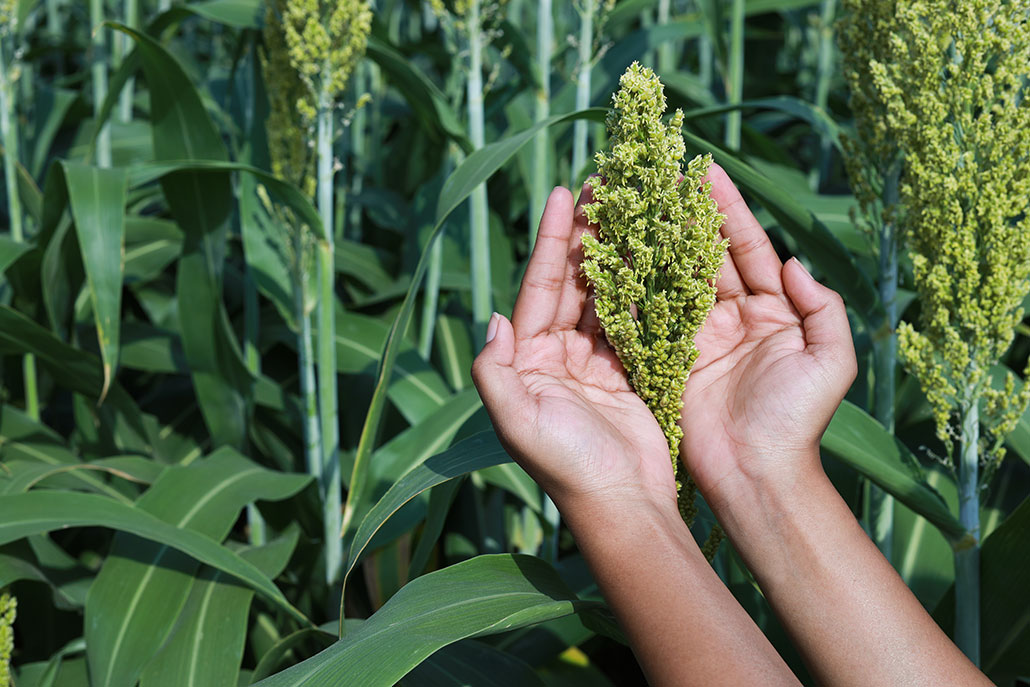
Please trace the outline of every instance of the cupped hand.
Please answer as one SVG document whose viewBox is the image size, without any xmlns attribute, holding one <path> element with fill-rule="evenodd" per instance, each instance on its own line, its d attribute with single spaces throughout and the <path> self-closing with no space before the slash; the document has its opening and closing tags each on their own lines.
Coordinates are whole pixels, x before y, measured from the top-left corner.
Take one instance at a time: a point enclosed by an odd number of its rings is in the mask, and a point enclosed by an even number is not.
<svg viewBox="0 0 1030 687">
<path fill-rule="evenodd" d="M 717 302 L 695 342 L 700 352 L 686 385 L 681 423 L 684 433 L 681 455 L 704 496 L 714 504 L 732 500 L 733 489 L 743 481 L 785 480 L 789 484 L 801 470 L 818 468 L 818 441 L 857 373 L 856 360 L 844 304 L 837 293 L 815 281 L 796 258 L 782 264 L 767 236 L 722 168 L 712 165 L 708 177 L 712 184 L 711 194 L 726 218 L 721 232 L 729 241 L 729 251 L 717 284 Z"/>
<path fill-rule="evenodd" d="M 488 326 L 487 343 L 473 364 L 473 378 L 500 439 L 512 457 L 548 492 L 563 511 L 574 501 L 610 502 L 615 499 L 647 502 L 675 509 L 675 484 L 666 439 L 649 409 L 630 387 L 624 369 L 601 333 L 581 270 L 581 234 L 591 230 L 581 207 L 591 201 L 591 189 L 585 185 L 575 208 L 570 191 L 556 187 L 547 201 L 536 241 L 510 322 L 496 313 Z"/>
</svg>

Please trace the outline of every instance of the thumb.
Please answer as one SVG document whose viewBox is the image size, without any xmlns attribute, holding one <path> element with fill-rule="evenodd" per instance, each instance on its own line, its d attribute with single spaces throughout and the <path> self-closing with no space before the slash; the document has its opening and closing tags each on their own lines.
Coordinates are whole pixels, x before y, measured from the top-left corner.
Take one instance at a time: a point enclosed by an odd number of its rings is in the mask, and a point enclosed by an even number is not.
<svg viewBox="0 0 1030 687">
<path fill-rule="evenodd" d="M 520 377 L 513 366 L 515 350 L 515 336 L 511 322 L 504 316 L 494 312 L 488 326 L 486 344 L 474 361 L 472 367 L 472 379 L 499 434 L 508 435 L 524 421 L 531 398 Z"/>
<path fill-rule="evenodd" d="M 849 361 L 854 368 L 854 352 L 846 309 L 842 298 L 833 290 L 817 282 L 796 258 L 790 258 L 782 268 L 782 279 L 786 293 L 803 319 L 807 349 L 817 354 L 828 353 L 844 362 Z"/>
</svg>

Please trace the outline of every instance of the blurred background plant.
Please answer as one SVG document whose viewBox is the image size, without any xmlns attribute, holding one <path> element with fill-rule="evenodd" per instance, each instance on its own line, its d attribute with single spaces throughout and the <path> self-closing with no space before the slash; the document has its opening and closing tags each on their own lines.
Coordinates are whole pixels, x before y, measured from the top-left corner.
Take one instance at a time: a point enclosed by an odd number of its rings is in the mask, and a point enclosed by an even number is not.
<svg viewBox="0 0 1030 687">
<path fill-rule="evenodd" d="M 0 275 L 0 586 L 17 599 L 12 666 L 16 685 L 339 684 L 394 685 L 644 685 L 567 531 L 536 485 L 503 455 L 467 373 L 491 309 L 510 313 L 545 193 L 555 184 L 581 186 L 606 138 L 601 124 L 620 75 L 634 59 L 658 71 L 671 108 L 683 108 L 687 155 L 710 151 L 741 187 L 783 256 L 797 255 L 848 302 L 862 372 L 823 439 L 824 463 L 834 482 L 920 600 L 971 655 L 975 633 L 981 666 L 1001 685 L 1030 674 L 1030 464 L 1030 423 L 1022 390 L 1030 343 L 1020 304 L 1025 296 L 1027 18 L 1018 3 L 959 2 L 934 15 L 926 3 L 855 0 L 621 0 L 617 2 L 266 2 L 262 0 L 9 1 L 0 4 L 0 120 L 4 161 Z M 732 547 L 723 544 L 712 565 L 802 678 L 805 668 Z M 933 394 L 939 358 L 905 354 L 914 375 L 899 367 L 894 329 L 901 320 L 915 323 L 905 348 L 943 352 L 957 340 L 977 350 L 975 377 L 954 364 L 945 378 L 955 391 L 972 385 L 979 395 Z M 949 273 L 966 297 L 945 302 L 925 265 L 951 258 L 941 232 L 974 247 Z M 981 434 L 938 432 L 951 408 Z M 701 500 L 695 533 L 700 542 L 715 523 Z M 972 549 L 980 582 L 958 575 Z"/>
</svg>

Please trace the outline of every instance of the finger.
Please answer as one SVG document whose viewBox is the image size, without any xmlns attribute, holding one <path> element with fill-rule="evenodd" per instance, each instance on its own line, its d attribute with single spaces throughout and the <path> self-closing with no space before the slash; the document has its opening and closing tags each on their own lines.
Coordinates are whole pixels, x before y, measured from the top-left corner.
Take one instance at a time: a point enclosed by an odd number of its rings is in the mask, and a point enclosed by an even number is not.
<svg viewBox="0 0 1030 687">
<path fill-rule="evenodd" d="M 575 328 L 582 315 L 589 286 L 586 277 L 582 273 L 581 266 L 584 256 L 582 244 L 582 236 L 587 233 L 597 236 L 597 226 L 590 224 L 585 212 L 585 206 L 590 204 L 593 199 L 592 187 L 588 184 L 584 184 L 573 214 L 573 230 L 569 239 L 565 277 L 560 298 L 552 328 L 558 330 Z"/>
<path fill-rule="evenodd" d="M 750 291 L 744 283 L 736 266 L 733 260 L 732 254 L 728 253 L 725 257 L 723 264 L 720 269 L 719 279 L 716 283 L 717 299 L 724 300 L 750 295 Z"/>
<path fill-rule="evenodd" d="M 782 277 L 786 293 L 803 319 L 807 350 L 828 361 L 835 361 L 849 385 L 857 370 L 850 328 L 844 303 L 839 294 L 817 282 L 795 257 L 784 264 Z"/>
<path fill-rule="evenodd" d="M 748 208 L 736 187 L 719 165 L 711 164 L 706 179 L 712 182 L 711 197 L 716 200 L 720 212 L 726 216 L 722 229 L 723 235 L 729 239 L 729 254 L 744 284 L 753 292 L 780 294 L 783 290 L 781 275 L 782 265 L 766 233 Z"/>
<path fill-rule="evenodd" d="M 488 325 L 487 336 L 488 341 L 474 361 L 472 367 L 472 378 L 493 423 L 502 437 L 510 442 L 516 432 L 530 421 L 534 401 L 513 366 L 515 350 L 515 335 L 511 322 L 495 312 Z"/>
<path fill-rule="evenodd" d="M 549 196 L 540 222 L 536 243 L 527 268 L 514 309 L 512 320 L 516 336 L 521 339 L 532 337 L 548 330 L 554 320 L 565 279 L 569 240 L 573 225 L 573 205 L 571 193 L 566 188 L 556 187 Z"/>
</svg>

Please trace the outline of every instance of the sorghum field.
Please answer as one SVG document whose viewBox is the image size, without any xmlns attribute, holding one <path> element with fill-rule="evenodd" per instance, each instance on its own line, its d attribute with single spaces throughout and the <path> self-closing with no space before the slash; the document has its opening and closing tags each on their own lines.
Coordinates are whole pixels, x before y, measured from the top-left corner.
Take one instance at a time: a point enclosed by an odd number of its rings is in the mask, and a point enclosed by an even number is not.
<svg viewBox="0 0 1030 687">
<path fill-rule="evenodd" d="M 1030 676 L 1030 386 L 1024 387 L 1030 343 L 1024 307 L 1030 287 L 1030 7 L 1017 0 L 375 0 L 0 0 L 0 125 L 4 183 L 0 194 L 0 687 L 513 685 L 643 685 L 643 677 L 552 502 L 501 449 L 469 376 L 492 311 L 510 314 L 545 199 L 555 184 L 578 190 L 608 144 L 604 121 L 619 79 L 634 60 L 659 74 L 671 110 L 681 108 L 688 158 L 709 151 L 737 183 L 784 258 L 794 255 L 847 303 L 861 372 L 822 440 L 824 467 L 870 535 L 938 623 L 1000 685 Z M 729 541 L 711 560 L 716 571 L 803 681 L 807 670 Z M 694 534 L 703 543 L 715 520 L 700 499 Z"/>
</svg>

